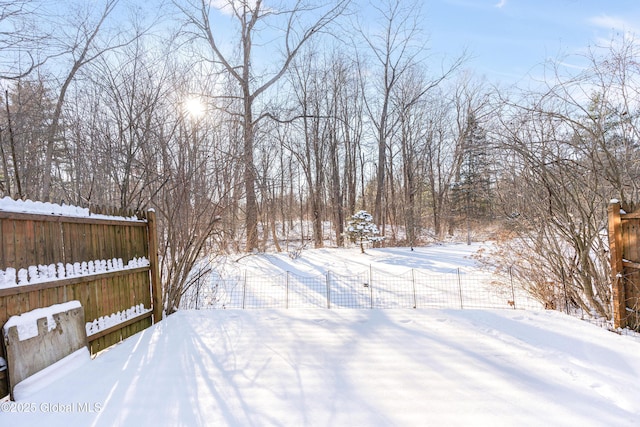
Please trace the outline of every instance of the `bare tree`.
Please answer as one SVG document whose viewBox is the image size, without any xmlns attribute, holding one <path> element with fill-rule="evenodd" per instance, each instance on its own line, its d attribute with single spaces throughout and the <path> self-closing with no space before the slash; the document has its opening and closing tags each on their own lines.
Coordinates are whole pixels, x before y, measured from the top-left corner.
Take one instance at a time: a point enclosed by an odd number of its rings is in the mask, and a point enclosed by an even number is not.
<svg viewBox="0 0 640 427">
<path fill-rule="evenodd" d="M 46 40 L 48 36 L 37 23 L 39 16 L 39 10 L 42 6 L 38 0 L 0 0 L 0 51 L 2 55 L 0 61 L 0 78 L 12 80 L 25 78 L 35 69 L 46 61 L 34 52 L 36 46 Z"/>
<path fill-rule="evenodd" d="M 246 213 L 246 250 L 251 251 L 258 247 L 258 209 L 256 197 L 256 175 L 254 161 L 254 140 L 256 123 L 266 116 L 262 114 L 255 117 L 255 107 L 257 99 L 282 78 L 289 66 L 300 50 L 314 35 L 322 31 L 343 12 L 350 0 L 341 0 L 326 6 L 313 6 L 303 1 L 296 1 L 292 7 L 266 7 L 261 0 L 227 0 L 221 8 L 212 10 L 212 2 L 201 0 L 196 4 L 192 3 L 187 6 L 176 4 L 187 18 L 188 22 L 195 30 L 197 36 L 205 40 L 214 57 L 240 86 L 242 106 L 238 113 L 243 119 L 243 152 Z M 283 55 L 281 61 L 269 71 L 259 73 L 253 49 L 255 40 L 260 39 L 261 31 L 265 32 L 270 28 L 276 28 L 277 38 Z M 211 21 L 217 15 L 219 17 L 226 13 L 231 15 L 238 25 L 237 41 L 239 50 L 239 59 L 223 49 L 223 34 L 215 34 L 216 25 Z"/>
<path fill-rule="evenodd" d="M 309 197 L 310 208 L 312 217 L 313 237 L 315 247 L 323 247 L 324 243 L 323 234 L 323 222 L 325 206 L 324 192 L 326 172 L 327 150 L 331 124 L 329 118 L 334 114 L 326 109 L 325 98 L 330 95 L 327 91 L 327 77 L 326 70 L 322 65 L 322 59 L 316 60 L 317 52 L 311 51 L 301 57 L 299 61 L 292 67 L 291 82 L 296 99 L 295 109 L 300 112 L 300 118 L 296 122 L 299 136 L 291 138 L 288 147 L 292 155 L 296 157 L 302 169 Z"/>
<path fill-rule="evenodd" d="M 100 204 L 138 210 L 146 208 L 153 194 L 148 192 L 150 188 L 156 188 L 164 179 L 157 167 L 157 157 L 154 149 L 159 130 L 158 117 L 166 114 L 166 104 L 170 90 L 171 69 L 160 55 L 151 56 L 143 40 L 140 38 L 133 43 L 122 48 L 119 55 L 104 56 L 95 60 L 91 69 L 85 72 L 83 82 L 75 85 L 68 95 L 70 105 L 66 109 L 65 137 L 59 145 L 64 154 L 59 162 L 66 178 L 57 177 L 60 186 L 68 199 L 83 204 Z M 106 192 L 97 190 L 101 187 L 113 189 Z"/>
<path fill-rule="evenodd" d="M 377 143 L 377 153 L 376 190 L 373 211 L 374 223 L 382 225 L 384 234 L 385 217 L 383 219 L 383 195 L 385 191 L 385 183 L 387 160 L 388 138 L 394 125 L 392 116 L 391 105 L 392 93 L 399 80 L 423 50 L 423 46 L 418 44 L 420 7 L 417 1 L 408 3 L 398 0 L 387 0 L 382 3 L 370 4 L 371 8 L 376 12 L 380 21 L 379 27 L 373 35 L 369 35 L 362 31 L 365 42 L 380 72 L 379 80 L 373 84 L 375 88 L 371 94 L 365 94 L 367 113 L 375 128 Z"/>
<path fill-rule="evenodd" d="M 204 250 L 212 246 L 211 240 L 217 230 L 217 225 L 223 210 L 220 203 L 224 198 L 215 196 L 218 190 L 215 186 L 217 171 L 214 165 L 201 150 L 202 139 L 193 136 L 187 128 L 178 129 L 175 144 L 164 145 L 162 156 L 168 181 L 153 203 L 162 217 L 162 238 L 160 244 L 160 255 L 164 287 L 164 306 L 168 315 L 174 312 L 180 305 L 181 298 L 205 271 L 197 271 L 194 277 L 194 268 L 202 259 Z"/>
<path fill-rule="evenodd" d="M 633 83 L 640 71 L 632 58 L 636 52 L 624 43 L 619 47 L 613 47 L 604 54 L 592 52 L 586 57 L 592 65 L 575 76 L 564 76 L 554 63 L 550 70 L 554 76 L 544 92 L 531 93 L 517 102 L 508 102 L 501 114 L 501 142 L 512 165 L 508 179 L 506 172 L 502 190 L 503 206 L 507 207 L 510 229 L 517 232 L 517 238 L 505 243 L 504 254 L 517 253 L 522 257 L 509 258 L 514 262 L 514 273 L 528 280 L 531 292 L 552 308 L 579 309 L 602 316 L 610 315 L 610 294 L 607 243 L 602 231 L 606 226 L 606 201 L 615 196 L 632 210 L 638 197 L 637 181 L 639 177 L 637 140 L 638 108 L 634 102 L 627 103 L 638 90 Z"/>
<path fill-rule="evenodd" d="M 425 59 L 426 45 L 422 38 L 420 23 L 422 18 L 420 3 L 397 0 L 386 0 L 380 4 L 370 4 L 380 21 L 379 25 L 371 35 L 361 29 L 366 45 L 380 74 L 370 81 L 371 90 L 365 92 L 366 108 L 367 114 L 374 126 L 377 143 L 376 174 L 376 185 L 373 215 L 376 223 L 381 225 L 384 233 L 385 223 L 383 203 L 384 195 L 387 190 L 385 183 L 386 171 L 393 169 L 393 165 L 388 164 L 388 154 L 394 152 L 390 146 L 390 135 L 395 132 L 399 122 L 402 106 L 393 104 L 393 94 L 400 82 L 411 69 Z M 421 86 L 414 94 L 413 98 L 405 101 L 405 108 L 420 100 L 426 93 L 436 87 L 464 63 L 465 53 L 437 73 L 436 77 L 430 80 L 424 79 Z"/>
<path fill-rule="evenodd" d="M 50 116 L 53 109 L 53 100 L 42 78 L 31 79 L 30 77 L 14 81 L 5 92 L 2 113 L 0 113 L 0 144 L 4 173 L 5 194 L 14 197 L 23 198 L 27 197 L 34 198 L 40 191 L 43 166 L 43 159 L 41 145 L 45 139 Z"/>
<path fill-rule="evenodd" d="M 219 111 L 206 114 L 190 113 L 184 110 L 184 102 L 193 88 L 205 93 L 212 89 L 206 85 L 198 87 L 193 84 L 194 78 L 201 70 L 194 71 L 186 64 L 169 65 L 168 76 L 163 79 L 154 79 L 164 87 L 161 91 L 150 91 L 151 95 L 156 92 L 163 93 L 160 97 L 144 97 L 151 102 L 156 100 L 162 104 L 152 110 L 150 140 L 139 149 L 149 167 L 155 166 L 160 177 L 145 186 L 150 206 L 158 211 L 160 258 L 164 290 L 164 307 L 168 315 L 178 308 L 185 293 L 205 279 L 209 270 L 209 261 L 216 246 L 216 237 L 227 233 L 224 222 L 233 214 L 233 192 L 238 184 L 233 176 L 234 154 L 229 136 L 235 127 L 224 127 L 224 117 Z M 149 146 L 150 151 L 144 151 L 145 146 Z"/>
<path fill-rule="evenodd" d="M 363 102 L 360 90 L 361 87 L 357 80 L 357 61 L 349 60 L 344 54 L 340 54 L 334 51 L 330 57 L 330 73 L 327 77 L 329 87 L 325 100 L 331 105 L 328 109 L 333 114 L 330 134 L 328 140 L 328 191 L 330 204 L 332 208 L 336 242 L 339 247 L 343 246 L 345 232 L 344 225 L 349 214 L 356 212 L 356 194 L 358 178 L 357 158 L 360 150 L 363 128 Z"/>
<path fill-rule="evenodd" d="M 445 94 L 439 91 L 430 96 L 427 101 L 429 105 L 428 119 L 425 123 L 425 142 L 421 154 L 422 174 L 425 178 L 425 183 L 429 197 L 428 208 L 431 214 L 431 224 L 435 238 L 439 239 L 443 237 L 446 219 L 449 190 L 455 174 L 457 159 L 457 139 L 451 133 L 450 124 L 452 120 L 451 113 L 451 101 L 445 98 Z"/>
<path fill-rule="evenodd" d="M 70 64 L 58 66 L 64 70 L 61 78 L 54 110 L 51 118 L 45 146 L 45 157 L 41 199 L 47 200 L 51 197 L 53 172 L 52 168 L 56 143 L 60 141 L 60 135 L 64 106 L 68 90 L 81 69 L 109 52 L 125 46 L 140 37 L 146 29 L 141 27 L 136 27 L 131 35 L 119 29 L 114 31 L 108 28 L 108 19 L 115 11 L 121 0 L 105 0 L 97 10 L 92 7 L 78 9 L 76 12 L 62 18 L 58 25 L 56 39 L 59 45 L 53 48 L 59 49 L 56 54 L 59 60 L 69 59 Z"/>
<path fill-rule="evenodd" d="M 425 125 L 429 119 L 426 102 L 427 98 L 421 95 L 423 86 L 420 73 L 414 70 L 403 79 L 395 92 L 393 102 L 397 106 L 399 114 L 399 153 L 402 164 L 402 189 L 403 201 L 402 206 L 406 236 L 406 241 L 411 247 L 415 246 L 421 226 L 419 219 L 420 210 L 417 202 L 424 178 L 422 175 L 421 160 L 422 147 L 426 146 L 426 133 L 429 127 Z"/>
</svg>

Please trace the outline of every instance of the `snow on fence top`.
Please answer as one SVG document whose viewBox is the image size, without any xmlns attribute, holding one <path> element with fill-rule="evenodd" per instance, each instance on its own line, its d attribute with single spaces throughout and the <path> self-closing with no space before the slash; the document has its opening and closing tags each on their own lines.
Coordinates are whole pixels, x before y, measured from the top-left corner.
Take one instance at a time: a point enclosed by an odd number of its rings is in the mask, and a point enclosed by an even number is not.
<svg viewBox="0 0 640 427">
<path fill-rule="evenodd" d="M 143 314 L 150 313 L 152 309 L 144 307 L 144 304 L 138 304 L 128 309 L 116 312 L 106 316 L 101 316 L 98 318 L 85 324 L 87 336 L 90 336 L 104 330 L 126 322 L 127 321 Z"/>
<path fill-rule="evenodd" d="M 53 203 L 27 200 L 15 200 L 10 197 L 5 197 L 0 199 L 0 211 L 19 213 L 23 213 L 43 215 L 60 216 L 86 218 L 93 218 L 115 220 L 140 221 L 136 216 L 128 217 L 116 216 L 91 213 L 89 209 L 80 207 L 63 204 L 61 205 Z"/>
</svg>

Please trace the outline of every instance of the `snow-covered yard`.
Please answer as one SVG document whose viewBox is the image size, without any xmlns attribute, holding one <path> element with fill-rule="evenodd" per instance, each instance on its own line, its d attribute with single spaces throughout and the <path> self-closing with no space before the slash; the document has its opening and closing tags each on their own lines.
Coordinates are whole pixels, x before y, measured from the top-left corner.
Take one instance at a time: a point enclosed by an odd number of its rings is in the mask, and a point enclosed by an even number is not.
<svg viewBox="0 0 640 427">
<path fill-rule="evenodd" d="M 24 401 L 4 403 L 0 426 L 182 426 L 215 425 L 242 426 L 389 426 L 393 425 L 580 426 L 634 426 L 640 418 L 640 343 L 557 312 L 497 310 L 206 310 L 180 312 L 131 338 Z M 5 413 L 11 409 L 22 413 Z"/>
<path fill-rule="evenodd" d="M 416 309 L 269 309 L 253 310 L 182 310 L 87 362 L 72 361 L 71 372 L 41 389 L 26 390 L 19 401 L 0 404 L 0 426 L 234 426 L 407 426 L 426 425 L 467 426 L 636 426 L 640 417 L 640 340 L 635 336 L 622 336 L 558 312 L 538 310 Z M 222 276 L 233 277 L 237 269 L 264 276 L 291 272 L 298 275 L 322 273 L 325 268 L 348 276 L 360 268 L 401 273 L 409 267 L 444 273 L 458 266 L 471 274 L 475 267 L 469 253 L 479 248 L 459 245 L 424 248 L 411 252 L 406 249 L 369 250 L 365 256 L 356 252 L 329 250 L 306 251 L 295 261 L 285 255 L 251 255 L 230 264 Z"/>
</svg>

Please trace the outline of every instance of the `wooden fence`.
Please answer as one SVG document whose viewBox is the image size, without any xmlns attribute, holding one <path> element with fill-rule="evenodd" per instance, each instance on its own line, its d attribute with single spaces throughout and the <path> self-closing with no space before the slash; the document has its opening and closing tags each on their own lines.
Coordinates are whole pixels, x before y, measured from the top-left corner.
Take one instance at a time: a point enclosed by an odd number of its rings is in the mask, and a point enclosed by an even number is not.
<svg viewBox="0 0 640 427">
<path fill-rule="evenodd" d="M 137 218 L 107 218 L 103 216 L 74 217 L 68 216 L 31 214 L 0 211 L 0 270 L 5 271 L 9 268 L 26 269 L 32 266 L 63 265 L 102 260 L 122 259 L 125 266 L 131 260 L 143 258 L 149 261 L 130 268 L 95 269 L 94 273 L 67 276 L 29 284 L 0 287 L 0 326 L 4 325 L 9 317 L 50 305 L 77 300 L 83 305 L 86 322 L 128 310 L 126 320 L 113 322 L 88 337 L 91 353 L 94 354 L 148 327 L 162 318 L 161 287 L 158 270 L 156 223 L 154 211 L 139 213 Z M 8 394 L 9 387 L 7 371 L 0 371 L 0 398 Z M 0 357 L 6 358 L 4 346 L 0 344 Z M 129 310 L 142 304 L 144 310 Z"/>
<path fill-rule="evenodd" d="M 612 201 L 608 207 L 608 224 L 612 283 L 613 322 L 615 327 L 627 327 L 634 329 L 640 329 L 640 211 L 630 213 L 622 212 L 620 202 Z"/>
</svg>

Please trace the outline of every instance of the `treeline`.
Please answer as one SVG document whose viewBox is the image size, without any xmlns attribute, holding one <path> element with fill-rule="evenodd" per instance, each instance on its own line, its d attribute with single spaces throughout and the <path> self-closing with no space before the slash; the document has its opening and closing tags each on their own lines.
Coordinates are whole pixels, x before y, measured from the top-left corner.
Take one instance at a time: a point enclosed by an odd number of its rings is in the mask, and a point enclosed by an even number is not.
<svg viewBox="0 0 640 427">
<path fill-rule="evenodd" d="M 500 231 L 502 265 L 532 285 L 530 291 L 553 308 L 577 307 L 603 315 L 609 315 L 609 284 L 605 227 L 607 200 L 616 197 L 631 210 L 638 197 L 638 96 L 640 72 L 637 43 L 622 36 L 577 58 L 584 67 L 570 74 L 558 62 L 546 64 L 544 81 L 533 81 L 527 89 L 493 86 L 468 69 L 464 51 L 440 60 L 427 49 L 428 28 L 421 28 L 420 2 L 393 0 L 373 3 L 367 13 L 368 26 L 350 1 L 263 3 L 259 1 L 211 2 L 207 0 L 154 4 L 147 11 L 118 0 L 69 3 L 69 9 L 51 11 L 39 1 L 17 0 L 2 3 L 0 26 L 13 29 L 1 35 L 3 91 L 0 119 L 1 193 L 16 198 L 138 209 L 154 208 L 158 212 L 167 310 L 177 307 L 184 289 L 207 269 L 198 263 L 206 248 L 227 251 L 282 250 L 309 240 L 315 247 L 344 245 L 345 224 L 351 215 L 361 209 L 371 212 L 388 245 L 416 245 L 452 234 L 468 235 L 490 226 Z"/>
</svg>

